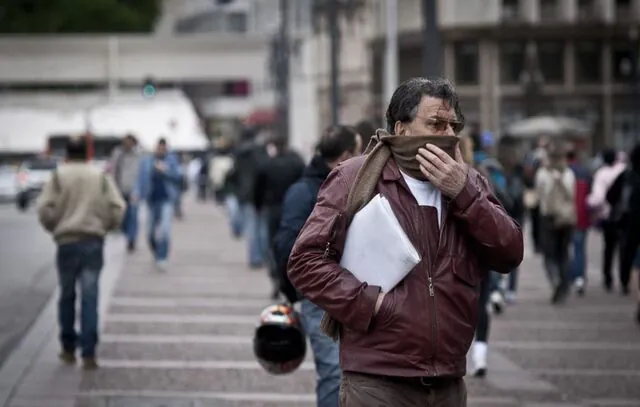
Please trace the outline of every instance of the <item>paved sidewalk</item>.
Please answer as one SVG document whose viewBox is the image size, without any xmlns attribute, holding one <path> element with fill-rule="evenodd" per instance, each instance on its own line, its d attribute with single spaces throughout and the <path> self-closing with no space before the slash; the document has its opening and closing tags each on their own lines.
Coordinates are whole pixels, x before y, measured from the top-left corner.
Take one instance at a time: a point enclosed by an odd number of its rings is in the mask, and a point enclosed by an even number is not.
<svg viewBox="0 0 640 407">
<path fill-rule="evenodd" d="M 245 265 L 245 243 L 231 239 L 223 213 L 215 206 L 185 202 L 185 221 L 175 223 L 172 255 L 168 273 L 157 273 L 144 243 L 136 255 L 124 258 L 122 239 L 113 238 L 108 246 L 109 260 L 103 276 L 103 327 L 99 352 L 101 369 L 93 373 L 60 366 L 55 358 L 58 350 L 55 307 L 48 306 L 22 344 L 0 371 L 0 407 L 314 407 L 314 372 L 310 355 L 299 371 L 291 375 L 276 377 L 266 374 L 253 359 L 251 340 L 260 309 L 269 304 L 270 287 L 265 271 L 250 271 Z M 601 293 L 594 268 L 591 289 L 586 298 L 572 298 L 564 308 L 552 308 L 548 301 L 549 291 L 537 258 L 528 256 L 523 266 L 519 304 L 494 320 L 489 375 L 484 380 L 468 379 L 469 407 L 640 406 L 640 330 L 633 324 L 631 300 Z M 598 249 L 598 242 L 592 238 L 592 253 Z M 598 256 L 592 256 L 592 268 L 597 266 Z"/>
</svg>

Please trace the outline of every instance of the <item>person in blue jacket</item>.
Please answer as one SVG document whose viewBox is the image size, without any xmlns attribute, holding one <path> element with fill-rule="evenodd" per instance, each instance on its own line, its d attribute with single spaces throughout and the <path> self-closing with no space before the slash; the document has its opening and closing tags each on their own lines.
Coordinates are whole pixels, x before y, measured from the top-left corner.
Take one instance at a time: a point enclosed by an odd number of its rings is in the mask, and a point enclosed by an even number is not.
<svg viewBox="0 0 640 407">
<path fill-rule="evenodd" d="M 362 139 L 354 128 L 339 125 L 330 127 L 323 135 L 317 147 L 317 153 L 305 170 L 301 178 L 288 189 L 283 204 L 280 225 L 273 239 L 273 249 L 277 273 L 280 279 L 280 289 L 290 303 L 301 302 L 301 314 L 304 330 L 309 337 L 314 356 L 317 376 L 317 407 L 339 407 L 340 374 L 339 353 L 339 346 L 321 331 L 320 324 L 324 311 L 309 300 L 302 297 L 289 282 L 286 271 L 288 259 L 298 234 L 313 210 L 320 187 L 331 171 L 341 162 L 359 154 L 362 148 Z"/>
<path fill-rule="evenodd" d="M 165 271 L 169 251 L 172 221 L 174 214 L 174 208 L 180 192 L 182 177 L 179 161 L 176 155 L 169 151 L 166 140 L 162 137 L 158 142 L 155 153 L 145 157 L 141 161 L 136 195 L 142 201 L 146 201 L 148 208 L 148 215 L 147 220 L 149 244 L 154 255 L 156 263 L 160 271 Z"/>
</svg>

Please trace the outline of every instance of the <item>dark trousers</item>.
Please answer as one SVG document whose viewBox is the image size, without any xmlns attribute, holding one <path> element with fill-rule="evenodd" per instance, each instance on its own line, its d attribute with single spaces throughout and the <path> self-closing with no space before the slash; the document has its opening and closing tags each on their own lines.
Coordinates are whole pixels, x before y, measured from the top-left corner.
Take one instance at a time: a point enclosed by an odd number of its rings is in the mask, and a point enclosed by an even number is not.
<svg viewBox="0 0 640 407">
<path fill-rule="evenodd" d="M 619 269 L 621 287 L 625 293 L 628 289 L 631 273 L 640 243 L 640 231 L 636 228 L 631 228 L 622 234 L 620 253 L 620 265 Z"/>
<path fill-rule="evenodd" d="M 495 280 L 492 272 L 488 272 L 482 281 L 480 287 L 478 319 L 478 323 L 476 331 L 476 341 L 481 342 L 488 342 L 491 318 L 488 307 L 490 296 L 495 287 Z"/>
<path fill-rule="evenodd" d="M 551 284 L 555 288 L 561 287 L 564 291 L 568 289 L 571 283 L 571 274 L 569 252 L 573 231 L 573 227 L 564 227 L 558 228 L 553 226 L 553 221 L 545 216 L 542 220 L 541 238 L 545 241 L 543 246 L 544 254 L 544 263 L 548 278 Z"/>
<path fill-rule="evenodd" d="M 541 237 L 542 221 L 541 219 L 539 206 L 530 209 L 531 231 L 531 235 L 536 253 L 539 253 L 543 251 L 543 247 Z"/>
<path fill-rule="evenodd" d="M 419 380 L 403 378 L 390 378 L 383 376 L 372 375 L 347 372 L 343 372 L 340 390 L 340 407 L 347 407 L 467 407 L 467 392 L 465 383 L 462 378 L 449 379 L 441 385 L 427 386 L 420 384 Z"/>
<path fill-rule="evenodd" d="M 103 263 L 103 239 L 89 239 L 67 244 L 63 244 L 58 247 L 56 260 L 59 278 L 60 294 L 58 306 L 58 314 L 60 329 L 60 339 L 63 349 L 68 352 L 74 352 L 78 346 L 82 349 L 82 357 L 94 357 L 98 338 L 98 308 L 99 278 Z M 81 296 L 81 331 L 79 335 L 75 331 L 76 298 L 78 288 Z"/>
<path fill-rule="evenodd" d="M 618 226 L 613 222 L 604 222 L 602 226 L 604 244 L 603 263 L 603 282 L 607 288 L 611 288 L 613 281 L 612 272 L 614 256 L 619 246 L 620 234 Z"/>
</svg>

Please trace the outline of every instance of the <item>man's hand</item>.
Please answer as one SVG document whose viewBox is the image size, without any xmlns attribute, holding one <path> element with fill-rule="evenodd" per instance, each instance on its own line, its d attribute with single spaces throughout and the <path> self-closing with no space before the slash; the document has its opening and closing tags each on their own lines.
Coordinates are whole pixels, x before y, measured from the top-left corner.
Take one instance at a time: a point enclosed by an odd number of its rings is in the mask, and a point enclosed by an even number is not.
<svg viewBox="0 0 640 407">
<path fill-rule="evenodd" d="M 386 293 L 380 292 L 382 293 L 379 293 L 375 304 L 374 311 L 374 316 L 377 315 L 384 299 Z"/>
<path fill-rule="evenodd" d="M 468 170 L 468 166 L 464 161 L 458 142 L 455 153 L 455 160 L 449 156 L 446 152 L 436 146 L 428 143 L 425 148 L 419 149 L 416 157 L 420 164 L 421 171 L 427 179 L 447 197 L 451 199 L 455 198 L 464 187 L 467 181 Z"/>
</svg>

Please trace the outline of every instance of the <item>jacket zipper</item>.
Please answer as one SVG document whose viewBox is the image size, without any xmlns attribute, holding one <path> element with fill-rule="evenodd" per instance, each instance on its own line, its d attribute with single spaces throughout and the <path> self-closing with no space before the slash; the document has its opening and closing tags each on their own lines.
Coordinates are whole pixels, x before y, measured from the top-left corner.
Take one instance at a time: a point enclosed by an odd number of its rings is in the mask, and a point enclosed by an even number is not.
<svg viewBox="0 0 640 407">
<path fill-rule="evenodd" d="M 340 219 L 342 215 L 341 212 L 334 220 L 331 226 L 331 232 L 329 240 L 326 243 L 325 250 L 323 254 L 323 260 L 326 260 L 330 254 L 331 250 L 331 246 L 334 242 L 336 234 L 336 225 L 337 223 Z"/>
<path fill-rule="evenodd" d="M 432 316 L 433 323 L 432 324 L 432 330 L 434 341 L 434 348 L 433 357 L 437 356 L 438 345 L 438 341 L 437 330 L 438 324 L 437 320 L 435 291 L 431 274 L 431 269 L 430 267 L 428 279 L 429 283 L 429 294 L 432 298 L 433 307 Z M 442 217 L 441 223 L 439 226 L 439 239 L 437 248 L 435 261 L 430 265 L 433 267 L 437 260 L 440 249 L 442 244 L 444 228 L 445 228 L 448 212 L 448 201 L 443 207 L 444 213 Z M 439 375 L 436 365 L 434 364 L 434 368 L 435 376 Z"/>
</svg>

